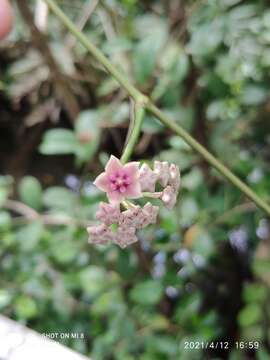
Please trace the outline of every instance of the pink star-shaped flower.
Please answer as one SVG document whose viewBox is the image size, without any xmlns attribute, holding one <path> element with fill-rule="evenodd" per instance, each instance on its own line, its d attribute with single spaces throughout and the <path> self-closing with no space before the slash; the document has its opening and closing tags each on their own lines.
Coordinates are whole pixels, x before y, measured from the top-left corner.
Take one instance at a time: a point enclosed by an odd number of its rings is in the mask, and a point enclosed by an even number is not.
<svg viewBox="0 0 270 360">
<path fill-rule="evenodd" d="M 95 179 L 94 184 L 101 190 L 107 193 L 108 198 L 111 203 L 115 204 L 119 203 L 125 199 L 129 198 L 133 199 L 138 198 L 142 196 L 140 183 L 139 178 L 140 177 L 139 170 L 139 162 L 130 162 L 124 165 L 114 156 L 111 156 L 105 168 L 105 172 L 102 173 Z"/>
</svg>

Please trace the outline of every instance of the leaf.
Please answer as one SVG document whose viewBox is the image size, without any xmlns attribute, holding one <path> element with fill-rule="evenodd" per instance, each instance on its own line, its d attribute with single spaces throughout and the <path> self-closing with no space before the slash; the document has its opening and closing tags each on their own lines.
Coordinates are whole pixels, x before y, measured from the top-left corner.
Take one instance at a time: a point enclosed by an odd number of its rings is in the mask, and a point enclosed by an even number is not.
<svg viewBox="0 0 270 360">
<path fill-rule="evenodd" d="M 94 137 L 96 135 L 100 132 L 99 125 L 99 115 L 97 111 L 96 111 L 91 110 L 81 111 L 77 118 L 75 124 L 75 131 L 76 135 L 85 134 L 89 134 L 90 137 Z"/>
<path fill-rule="evenodd" d="M 155 52 L 153 48 L 152 47 L 153 43 L 153 39 L 151 38 L 146 38 L 141 41 L 137 46 L 134 53 L 133 57 L 133 61 L 135 77 L 138 83 L 141 84 L 148 80 L 148 79 L 153 72 L 156 62 Z"/>
<path fill-rule="evenodd" d="M 199 225 L 193 225 L 185 234 L 184 242 L 190 245 L 194 253 L 199 256 L 198 261 L 195 261 L 195 257 L 194 261 L 197 266 L 196 262 L 202 263 L 203 264 L 204 263 L 206 258 L 210 256 L 214 251 L 214 245 L 213 240 L 210 234 L 207 230 L 207 229 Z"/>
<path fill-rule="evenodd" d="M 89 266 L 80 272 L 79 277 L 80 282 L 83 290 L 89 295 L 93 296 L 96 295 L 102 291 L 106 288 L 108 284 L 109 278 L 107 278 L 106 273 L 103 269 L 96 266 Z"/>
<path fill-rule="evenodd" d="M 146 305 L 154 305 L 158 303 L 161 299 L 163 291 L 163 290 L 162 286 L 160 282 L 156 280 L 147 280 L 136 285 L 130 292 L 130 299 L 139 304 Z"/>
<path fill-rule="evenodd" d="M 147 346 L 152 350 L 150 351 L 156 352 L 167 355 L 168 357 L 172 358 L 176 358 L 177 352 L 179 346 L 177 340 L 171 337 L 167 336 L 159 336 L 155 335 L 157 336 L 152 336 L 148 338 L 147 342 Z"/>
<path fill-rule="evenodd" d="M 42 222 L 38 220 L 32 222 L 25 226 L 21 227 L 19 231 L 16 234 L 17 239 L 20 244 L 20 248 L 24 251 L 30 251 L 34 249 L 37 245 L 40 240 L 44 230 Z"/>
<path fill-rule="evenodd" d="M 264 301 L 267 297 L 267 288 L 264 286 L 260 284 L 256 283 L 252 284 L 248 284 L 244 289 L 243 296 L 245 302 L 257 302 L 259 303 Z"/>
<path fill-rule="evenodd" d="M 198 205 L 196 199 L 192 196 L 188 197 L 184 197 L 180 202 L 180 214 L 181 224 L 184 226 L 189 226 L 194 222 L 197 217 L 199 213 L 199 210 Z"/>
<path fill-rule="evenodd" d="M 6 211 L 0 211 L 0 232 L 8 231 L 10 228 L 12 224 L 12 219 L 10 214 Z"/>
<path fill-rule="evenodd" d="M 188 51 L 194 56 L 200 57 L 204 57 L 209 55 L 213 53 L 222 43 L 224 34 L 225 27 L 224 18 L 220 17 L 208 23 L 205 23 L 198 27 L 192 33 L 191 39 L 187 46 Z"/>
<path fill-rule="evenodd" d="M 59 129 L 53 129 L 46 132 L 44 136 L 41 144 L 39 148 L 40 152 L 45 155 L 69 154 L 76 152 L 77 142 L 74 134 L 72 130 L 57 128 Z"/>
<path fill-rule="evenodd" d="M 0 289 L 0 309 L 2 309 L 6 307 L 6 306 L 10 304 L 12 297 L 10 293 L 6 290 L 4 289 Z"/>
<path fill-rule="evenodd" d="M 52 256 L 58 263 L 66 265 L 74 261 L 78 258 L 80 250 L 80 246 L 78 242 L 79 241 L 74 241 L 74 232 L 72 228 L 67 228 L 63 229 L 65 230 L 54 232 L 54 237 L 52 243 L 51 248 L 50 248 Z"/>
<path fill-rule="evenodd" d="M 133 57 L 134 74 L 136 79 L 139 84 L 142 84 L 149 79 L 150 76 L 152 75 L 156 65 L 158 53 L 160 50 L 166 38 L 166 30 L 163 26 L 159 28 L 155 28 L 150 34 L 144 36 L 140 42 L 136 45 Z"/>
<path fill-rule="evenodd" d="M 38 314 L 38 310 L 36 302 L 31 298 L 25 295 L 21 295 L 21 296 L 17 298 L 15 305 L 15 310 L 16 316 L 20 319 L 28 320 L 34 317 Z"/>
<path fill-rule="evenodd" d="M 164 131 L 164 126 L 153 116 L 149 115 L 145 115 L 143 123 L 142 128 L 145 133 L 152 134 L 160 133 L 163 129 Z"/>
<path fill-rule="evenodd" d="M 189 60 L 183 49 L 175 42 L 171 42 L 167 46 L 165 50 L 161 55 L 161 60 L 160 60 L 163 71 L 167 75 L 169 79 L 169 83 L 177 84 L 183 80 L 187 74 L 189 69 Z"/>
<path fill-rule="evenodd" d="M 51 187 L 44 191 L 43 196 L 43 204 L 47 207 L 52 209 L 61 210 L 69 210 L 74 208 L 76 201 L 76 196 L 74 193 L 63 187 Z"/>
<path fill-rule="evenodd" d="M 241 310 L 238 316 L 238 320 L 241 327 L 247 327 L 255 324 L 261 320 L 262 316 L 261 308 L 259 304 L 253 303 L 252 303 L 248 305 Z"/>
<path fill-rule="evenodd" d="M 185 189 L 186 188 L 191 191 L 196 189 L 197 188 L 202 184 L 203 180 L 203 175 L 201 171 L 198 167 L 194 167 L 189 173 L 183 176 L 182 181 L 182 185 Z"/>
<path fill-rule="evenodd" d="M 241 100 L 244 105 L 258 105 L 264 102 L 266 99 L 268 95 L 268 91 L 267 90 L 263 88 L 258 86 L 250 85 L 245 88 L 241 97 Z"/>
<path fill-rule="evenodd" d="M 75 131 L 76 137 L 78 142 L 74 152 L 80 164 L 87 161 L 90 161 L 94 155 L 98 147 L 100 139 L 100 126 L 99 128 L 100 116 L 97 111 L 87 110 L 89 111 L 84 111 L 80 113 L 76 121 L 75 126 Z"/>
<path fill-rule="evenodd" d="M 18 189 L 19 195 L 21 200 L 31 207 L 37 210 L 39 210 L 41 206 L 42 200 L 42 188 L 40 183 L 35 177 L 29 176 L 25 176 L 21 181 Z"/>
<path fill-rule="evenodd" d="M 0 206 L 2 206 L 5 202 L 7 199 L 10 192 L 12 181 L 13 183 L 13 180 L 11 176 L 0 176 Z"/>
<path fill-rule="evenodd" d="M 190 319 L 193 314 L 198 314 L 200 307 L 202 303 L 202 297 L 201 293 L 197 292 L 185 296 L 181 299 L 178 305 L 175 316 L 177 323 L 181 324 L 182 326 L 185 324 L 190 322 Z"/>
<path fill-rule="evenodd" d="M 104 314 L 107 314 L 112 313 L 122 306 L 122 300 L 120 292 L 118 289 L 113 289 L 108 291 L 107 291 L 99 296 L 93 304 L 92 303 L 91 311 L 96 315 L 104 316 Z"/>
<path fill-rule="evenodd" d="M 76 70 L 74 64 L 74 60 L 72 54 L 74 54 L 70 51 L 68 49 L 64 43 L 64 42 L 55 42 L 51 43 L 51 49 L 56 60 L 59 65 L 62 72 L 68 75 L 72 76 L 75 72 Z"/>
</svg>

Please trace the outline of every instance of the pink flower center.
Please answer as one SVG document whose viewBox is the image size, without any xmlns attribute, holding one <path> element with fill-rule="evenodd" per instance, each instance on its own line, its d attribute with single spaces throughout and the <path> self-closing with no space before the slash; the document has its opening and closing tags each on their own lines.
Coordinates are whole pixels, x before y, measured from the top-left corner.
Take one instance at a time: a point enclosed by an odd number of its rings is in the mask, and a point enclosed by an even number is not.
<svg viewBox="0 0 270 360">
<path fill-rule="evenodd" d="M 122 173 L 118 172 L 114 174 L 109 176 L 110 187 L 112 191 L 118 191 L 122 193 L 125 193 L 128 187 L 131 183 L 131 180 L 129 176 L 125 173 Z"/>
</svg>

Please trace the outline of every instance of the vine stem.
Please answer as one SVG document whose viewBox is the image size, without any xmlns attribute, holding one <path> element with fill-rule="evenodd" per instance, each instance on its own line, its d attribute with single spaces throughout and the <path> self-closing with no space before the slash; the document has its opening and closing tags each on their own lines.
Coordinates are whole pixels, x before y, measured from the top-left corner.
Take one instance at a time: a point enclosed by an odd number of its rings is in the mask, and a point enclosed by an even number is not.
<svg viewBox="0 0 270 360">
<path fill-rule="evenodd" d="M 107 71 L 110 75 L 114 77 L 133 99 L 136 104 L 141 104 L 140 109 L 142 113 L 144 108 L 154 115 L 162 123 L 172 130 L 178 135 L 197 152 L 210 164 L 230 182 L 234 185 L 270 217 L 270 205 L 258 196 L 254 191 L 235 175 L 213 155 L 179 125 L 177 124 L 160 110 L 150 100 L 131 84 L 129 80 L 114 66 L 94 44 L 90 42 L 86 36 L 80 31 L 76 27 L 72 22 L 57 5 L 54 0 L 44 0 L 48 5 L 52 11 L 61 21 L 67 28 L 77 39 L 95 58 Z M 137 121 L 137 126 L 134 125 L 133 134 L 130 137 L 123 154 L 124 160 L 129 158 L 139 134 L 140 128 L 140 121 Z"/>
<path fill-rule="evenodd" d="M 129 159 L 131 156 L 140 134 L 141 128 L 143 122 L 143 118 L 145 113 L 144 103 L 136 102 L 134 108 L 134 119 L 132 123 L 131 121 L 131 126 L 127 140 L 127 142 L 120 160 L 121 160 L 122 163 L 126 163 Z"/>
</svg>

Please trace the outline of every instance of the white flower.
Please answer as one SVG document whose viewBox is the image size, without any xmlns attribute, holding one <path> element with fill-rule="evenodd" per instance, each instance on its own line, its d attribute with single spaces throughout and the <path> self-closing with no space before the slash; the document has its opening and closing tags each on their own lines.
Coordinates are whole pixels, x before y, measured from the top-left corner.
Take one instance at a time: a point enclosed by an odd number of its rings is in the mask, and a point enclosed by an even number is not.
<svg viewBox="0 0 270 360">
<path fill-rule="evenodd" d="M 156 161 L 154 163 L 154 171 L 157 176 L 158 176 L 158 180 L 162 187 L 163 185 L 163 187 L 167 186 L 169 179 L 170 175 L 169 170 L 169 166 L 168 162 L 164 162 Z"/>
</svg>

